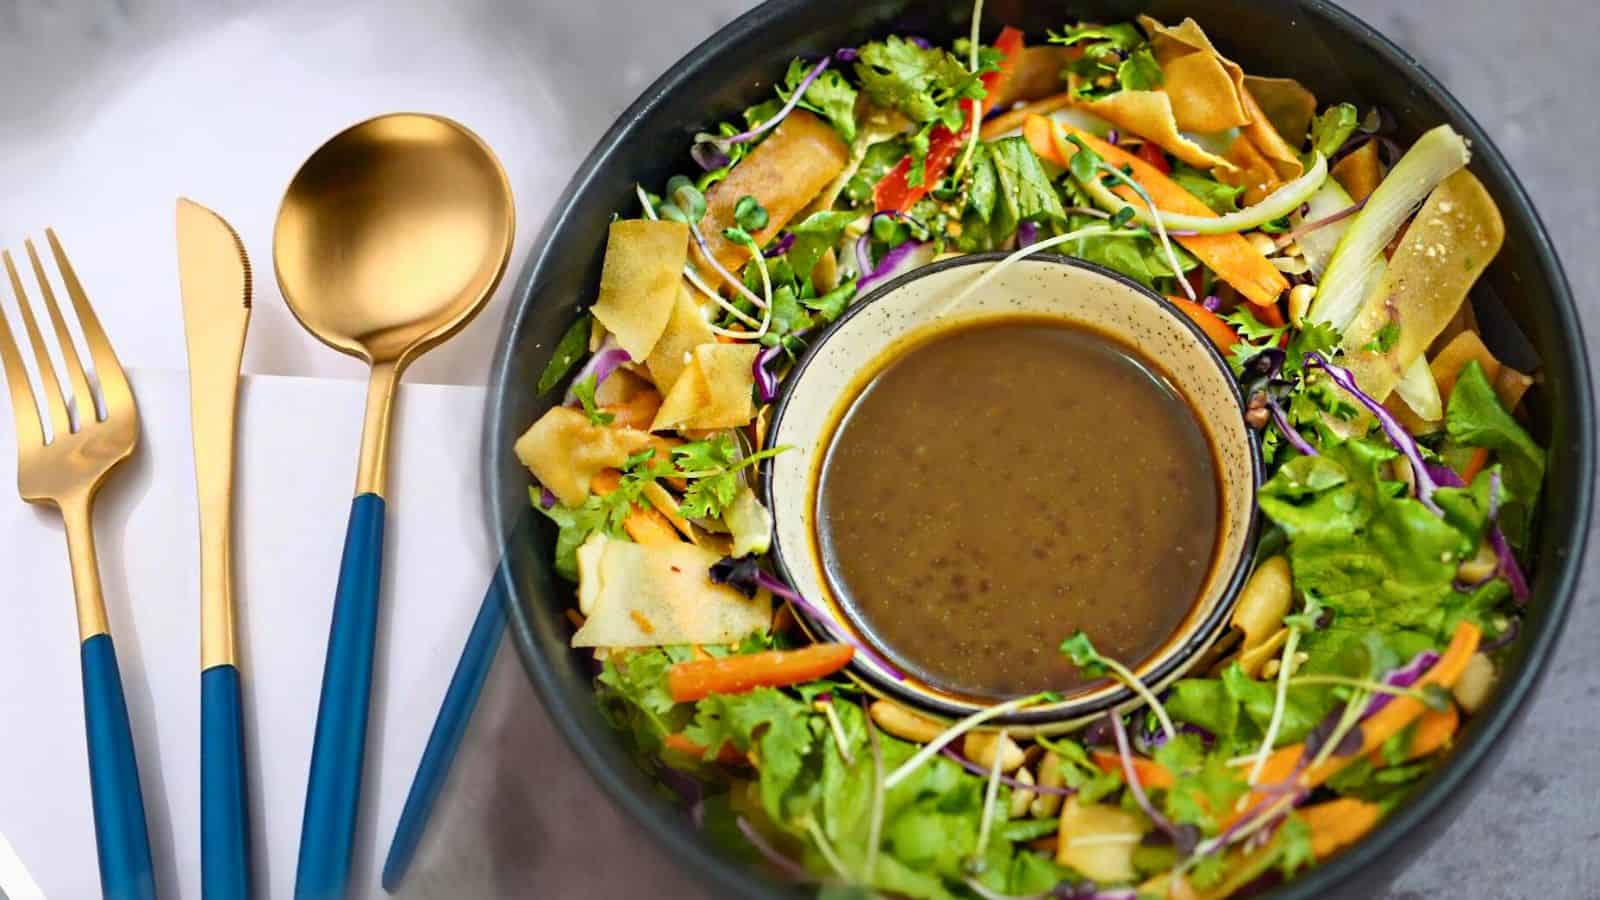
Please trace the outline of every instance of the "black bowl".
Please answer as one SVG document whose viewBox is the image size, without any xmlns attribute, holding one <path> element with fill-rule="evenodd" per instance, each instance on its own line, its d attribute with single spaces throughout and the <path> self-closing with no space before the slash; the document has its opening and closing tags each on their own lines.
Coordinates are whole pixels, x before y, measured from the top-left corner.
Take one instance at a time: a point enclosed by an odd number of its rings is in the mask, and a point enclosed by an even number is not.
<svg viewBox="0 0 1600 900">
<path fill-rule="evenodd" d="M 1166 22 L 1193 15 L 1226 52 L 1255 74 L 1296 76 L 1322 98 L 1381 105 L 1394 115 L 1402 141 L 1443 121 L 1469 138 L 1475 151 L 1471 168 L 1494 196 L 1507 222 L 1507 243 L 1472 297 L 1488 343 L 1501 358 L 1526 369 L 1537 364 L 1543 377 L 1528 399 L 1534 433 L 1549 450 L 1548 482 L 1534 547 L 1534 597 L 1498 693 L 1459 739 L 1450 758 L 1363 842 L 1276 891 L 1272 897 L 1374 896 L 1446 826 L 1492 763 L 1537 686 L 1568 614 L 1583 552 L 1595 462 L 1590 379 L 1576 309 L 1549 236 L 1505 159 L 1459 103 L 1410 56 L 1353 16 L 1322 0 L 1287 2 L 1224 0 L 1092 0 L 1071 6 L 992 0 L 985 9 L 985 37 L 1009 23 L 1037 36 L 1070 16 L 1120 20 L 1145 11 Z M 795 55 L 818 56 L 895 30 L 945 42 L 967 32 L 969 2 L 774 0 L 736 20 L 690 52 L 622 115 L 581 166 L 553 211 L 518 286 L 494 365 L 487 412 L 485 458 L 489 507 L 513 574 L 510 627 L 528 674 L 563 734 L 611 796 L 676 858 L 703 876 L 719 896 L 781 896 L 786 889 L 715 851 L 629 757 L 592 702 L 590 662 L 567 647 L 568 629 L 562 612 L 572 594 L 551 572 L 552 531 L 540 520 L 527 529 L 529 477 L 509 452 L 513 441 L 550 403 L 531 388 L 576 307 L 594 298 L 611 213 L 633 207 L 635 182 L 654 186 L 691 166 L 687 151 L 694 133 L 770 95 L 772 81 Z"/>
</svg>

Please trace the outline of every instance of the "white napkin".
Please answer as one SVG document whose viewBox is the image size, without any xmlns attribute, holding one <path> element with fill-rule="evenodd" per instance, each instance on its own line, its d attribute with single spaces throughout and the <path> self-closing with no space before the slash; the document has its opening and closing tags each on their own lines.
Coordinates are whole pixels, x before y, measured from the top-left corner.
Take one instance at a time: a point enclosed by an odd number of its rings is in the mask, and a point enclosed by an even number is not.
<svg viewBox="0 0 1600 900">
<path fill-rule="evenodd" d="M 336 576 L 354 477 L 365 385 L 353 381 L 251 375 L 243 384 L 236 479 L 235 552 L 256 874 L 263 896 L 291 895 L 305 785 Z M 377 876 L 417 761 L 495 562 L 482 514 L 479 463 L 483 389 L 406 384 L 399 393 L 393 438 L 379 638 L 353 895 L 381 897 Z M 199 897 L 199 728 L 197 532 L 186 376 L 179 371 L 132 371 L 143 425 L 140 450 L 108 483 L 95 509 L 100 567 L 134 731 L 159 886 L 165 896 Z M 668 888 L 662 897 L 696 893 L 611 807 L 552 730 L 506 639 L 475 722 L 407 886 L 407 895 L 450 897 L 487 895 L 618 896 L 647 883 Z M 98 897 L 75 622 L 64 538 L 54 512 L 27 506 L 10 493 L 15 438 L 8 424 L 0 429 L 0 546 L 6 547 L 0 653 L 0 828 L 49 898 Z M 598 846 L 629 852 L 634 866 L 594 866 Z M 582 829 L 569 824 L 578 809 L 585 811 Z"/>
</svg>

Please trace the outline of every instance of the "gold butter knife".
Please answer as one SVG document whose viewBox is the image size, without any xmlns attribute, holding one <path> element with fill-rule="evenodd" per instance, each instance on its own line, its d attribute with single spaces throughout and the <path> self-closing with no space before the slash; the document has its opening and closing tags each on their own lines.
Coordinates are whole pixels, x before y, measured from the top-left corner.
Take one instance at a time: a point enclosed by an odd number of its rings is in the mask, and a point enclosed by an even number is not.
<svg viewBox="0 0 1600 900">
<path fill-rule="evenodd" d="M 249 820 L 231 566 L 231 517 L 235 422 L 240 369 L 251 304 L 251 277 L 247 256 L 237 233 L 215 212 L 180 197 L 176 214 L 180 281 L 189 365 L 192 433 L 197 484 L 201 551 L 201 653 L 202 881 L 205 897 L 247 898 L 250 894 Z"/>
</svg>

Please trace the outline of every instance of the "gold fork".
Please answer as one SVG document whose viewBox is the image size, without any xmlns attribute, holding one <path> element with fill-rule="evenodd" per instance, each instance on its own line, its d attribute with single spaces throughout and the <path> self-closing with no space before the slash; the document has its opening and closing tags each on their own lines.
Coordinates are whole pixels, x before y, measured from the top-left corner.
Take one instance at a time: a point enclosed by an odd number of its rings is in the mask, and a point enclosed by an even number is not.
<svg viewBox="0 0 1600 900">
<path fill-rule="evenodd" d="M 110 471 L 134 453 L 139 424 L 135 401 L 124 372 L 55 233 L 46 228 L 46 236 L 91 357 L 106 415 L 100 419 L 88 376 L 77 353 L 41 260 L 31 240 L 24 243 L 55 336 L 71 390 L 72 408 L 56 372 L 10 251 L 1 254 L 39 377 L 44 411 L 36 404 L 22 356 L 4 314 L 0 310 L 0 353 L 14 416 L 19 457 L 17 486 L 24 501 L 56 507 L 63 519 L 68 545 L 79 629 L 86 733 L 100 877 L 105 897 L 155 898 L 155 886 L 134 746 L 98 574 L 92 526 L 92 500 Z"/>
</svg>

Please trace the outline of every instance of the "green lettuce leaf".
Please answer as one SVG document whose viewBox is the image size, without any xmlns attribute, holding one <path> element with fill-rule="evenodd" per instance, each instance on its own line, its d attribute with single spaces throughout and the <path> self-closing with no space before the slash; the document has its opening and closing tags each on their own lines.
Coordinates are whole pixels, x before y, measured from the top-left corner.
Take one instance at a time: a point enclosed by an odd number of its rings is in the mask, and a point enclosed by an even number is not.
<svg viewBox="0 0 1600 900">
<path fill-rule="evenodd" d="M 1544 452 L 1527 432 L 1503 407 L 1479 364 L 1474 360 L 1463 369 L 1450 396 L 1446 413 L 1446 429 L 1451 440 L 1458 445 L 1484 448 L 1494 451 L 1504 473 L 1504 487 L 1509 496 L 1503 500 L 1500 523 L 1507 538 L 1514 546 L 1522 546 L 1526 541 L 1543 480 L 1546 461 Z"/>
<path fill-rule="evenodd" d="M 824 71 L 810 84 L 798 105 L 822 116 L 832 125 L 846 143 L 853 142 L 856 133 L 855 110 L 857 91 L 840 70 L 831 68 Z M 791 62 L 783 84 L 778 91 L 780 97 L 786 102 L 815 64 L 796 59 Z"/>
</svg>

